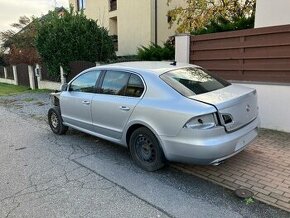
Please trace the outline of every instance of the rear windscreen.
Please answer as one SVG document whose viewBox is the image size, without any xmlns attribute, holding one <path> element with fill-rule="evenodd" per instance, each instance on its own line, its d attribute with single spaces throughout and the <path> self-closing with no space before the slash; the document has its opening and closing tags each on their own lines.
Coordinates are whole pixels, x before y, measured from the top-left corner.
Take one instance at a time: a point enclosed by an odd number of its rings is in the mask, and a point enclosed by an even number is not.
<svg viewBox="0 0 290 218">
<path fill-rule="evenodd" d="M 160 78 L 177 91 L 183 95 L 188 97 L 191 96 L 205 93 L 220 89 L 230 85 L 230 83 L 217 77 L 212 75 L 208 72 L 201 68 L 188 67 L 167 72 L 161 75 Z"/>
</svg>

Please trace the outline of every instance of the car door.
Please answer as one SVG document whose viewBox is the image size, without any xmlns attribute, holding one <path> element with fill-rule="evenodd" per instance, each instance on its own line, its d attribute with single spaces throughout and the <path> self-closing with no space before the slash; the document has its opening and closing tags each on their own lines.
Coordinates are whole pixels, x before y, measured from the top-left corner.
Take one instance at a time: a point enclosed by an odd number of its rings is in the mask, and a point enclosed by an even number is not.
<svg viewBox="0 0 290 218">
<path fill-rule="evenodd" d="M 138 75 L 127 72 L 119 71 L 115 71 L 110 70 L 105 73 L 100 89 L 99 93 L 95 94 L 92 100 L 92 118 L 94 127 L 96 132 L 105 136 L 110 137 L 116 139 L 120 139 L 122 135 L 123 129 L 135 107 L 139 102 L 144 91 L 144 84 L 142 80 Z"/>
<path fill-rule="evenodd" d="M 67 91 L 61 93 L 60 98 L 60 102 L 62 117 L 64 122 L 73 126 L 91 131 L 93 130 L 92 122 L 91 107 L 92 100 L 93 96 L 96 92 L 96 84 L 100 76 L 101 72 L 97 70 L 93 70 L 82 74 L 71 82 L 70 83 Z"/>
</svg>

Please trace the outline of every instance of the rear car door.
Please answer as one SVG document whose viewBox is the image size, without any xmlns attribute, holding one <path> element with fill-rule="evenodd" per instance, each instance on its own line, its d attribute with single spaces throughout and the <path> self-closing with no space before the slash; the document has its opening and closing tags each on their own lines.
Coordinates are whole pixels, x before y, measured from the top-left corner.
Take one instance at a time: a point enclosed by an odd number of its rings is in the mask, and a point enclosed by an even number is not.
<svg viewBox="0 0 290 218">
<path fill-rule="evenodd" d="M 120 139 L 122 135 L 123 129 L 135 107 L 138 103 L 143 95 L 144 89 L 144 84 L 140 76 L 132 73 L 113 70 L 115 71 L 106 71 L 102 83 L 100 87 L 99 93 L 95 94 L 92 100 L 92 115 L 93 125 L 96 132 L 103 135 L 116 139 Z"/>
<path fill-rule="evenodd" d="M 73 126 L 91 131 L 93 130 L 92 122 L 91 107 L 92 100 L 93 96 L 96 92 L 96 85 L 101 73 L 102 72 L 97 70 L 93 70 L 82 74 L 71 82 L 70 83 L 67 91 L 61 93 L 60 99 L 60 103 L 62 116 L 64 122 Z"/>
</svg>

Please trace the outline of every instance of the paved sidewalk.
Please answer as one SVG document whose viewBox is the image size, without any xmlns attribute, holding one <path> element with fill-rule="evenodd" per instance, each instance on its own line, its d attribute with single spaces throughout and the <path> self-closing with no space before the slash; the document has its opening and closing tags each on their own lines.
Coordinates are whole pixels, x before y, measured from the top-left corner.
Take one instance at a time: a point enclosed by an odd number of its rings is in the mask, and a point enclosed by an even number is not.
<svg viewBox="0 0 290 218">
<path fill-rule="evenodd" d="M 251 190 L 255 193 L 255 198 L 266 203 L 280 208 L 290 212 L 290 134 L 267 130 L 261 130 L 258 139 L 245 150 L 239 154 L 228 160 L 223 164 L 219 166 L 192 166 L 179 164 L 173 165 L 173 167 L 183 171 L 197 176 L 221 185 L 230 189 L 234 190 L 241 187 Z"/>
</svg>

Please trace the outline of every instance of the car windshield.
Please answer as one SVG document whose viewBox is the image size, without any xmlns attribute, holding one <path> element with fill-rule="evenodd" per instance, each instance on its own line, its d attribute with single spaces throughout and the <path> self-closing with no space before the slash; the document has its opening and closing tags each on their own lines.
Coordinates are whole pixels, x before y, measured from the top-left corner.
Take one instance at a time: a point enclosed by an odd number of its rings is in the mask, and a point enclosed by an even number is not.
<svg viewBox="0 0 290 218">
<path fill-rule="evenodd" d="M 189 68 L 184 68 L 170 71 L 161 75 L 160 78 L 177 91 L 183 95 L 187 97 L 191 96 L 205 93 L 220 89 L 230 85 L 230 83 L 214 76 L 202 68 L 198 68 L 188 67 Z"/>
</svg>

